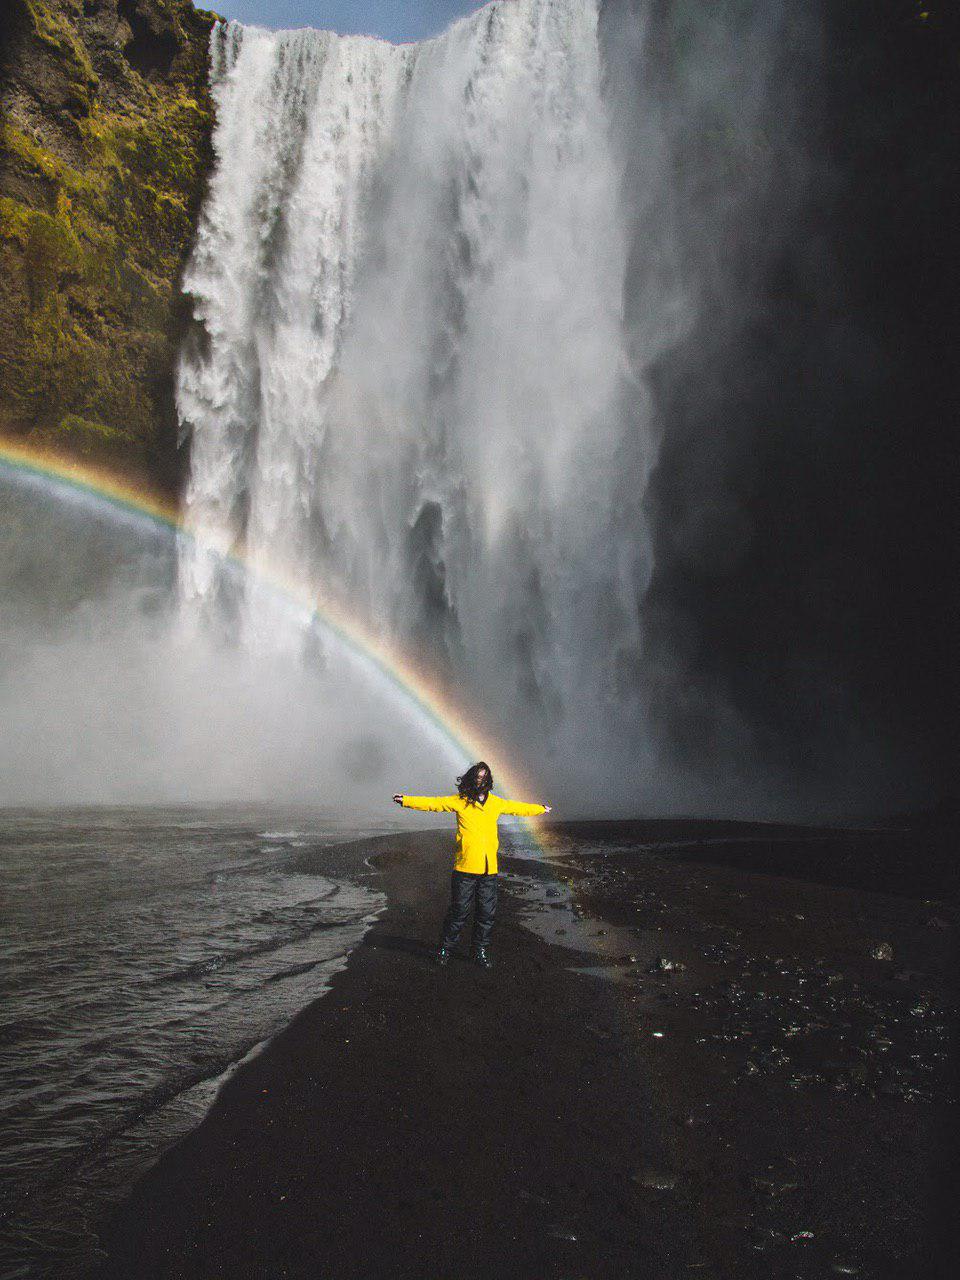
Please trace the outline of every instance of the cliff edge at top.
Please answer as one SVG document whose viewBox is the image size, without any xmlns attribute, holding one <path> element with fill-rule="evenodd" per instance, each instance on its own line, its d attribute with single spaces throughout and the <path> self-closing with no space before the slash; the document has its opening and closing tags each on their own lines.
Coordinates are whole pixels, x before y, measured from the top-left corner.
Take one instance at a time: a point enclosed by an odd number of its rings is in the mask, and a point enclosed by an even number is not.
<svg viewBox="0 0 960 1280">
<path fill-rule="evenodd" d="M 172 489 L 178 473 L 172 375 L 182 317 L 178 280 L 192 238 L 211 156 L 212 107 L 207 84 L 207 44 L 216 15 L 196 10 L 189 0 L 9 0 L 0 43 L 0 431 L 74 455 L 145 472 L 155 481 Z"/>
</svg>

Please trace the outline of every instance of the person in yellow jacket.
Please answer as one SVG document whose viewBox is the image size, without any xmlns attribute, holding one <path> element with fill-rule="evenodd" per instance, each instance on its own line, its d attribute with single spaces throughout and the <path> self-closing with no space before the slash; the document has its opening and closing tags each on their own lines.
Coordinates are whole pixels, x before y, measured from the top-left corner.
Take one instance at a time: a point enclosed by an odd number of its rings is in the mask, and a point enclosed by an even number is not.
<svg viewBox="0 0 960 1280">
<path fill-rule="evenodd" d="M 441 939 L 435 958 L 440 965 L 445 965 L 474 904 L 473 959 L 487 970 L 493 966 L 488 950 L 497 901 L 498 847 L 497 819 L 502 815 L 534 816 L 551 811 L 549 805 L 507 801 L 493 794 L 493 778 L 489 766 L 481 760 L 457 778 L 458 795 L 445 796 L 416 796 L 395 794 L 392 800 L 406 808 L 423 811 L 457 813 L 456 854 L 451 886 L 451 902 L 445 917 Z"/>
</svg>

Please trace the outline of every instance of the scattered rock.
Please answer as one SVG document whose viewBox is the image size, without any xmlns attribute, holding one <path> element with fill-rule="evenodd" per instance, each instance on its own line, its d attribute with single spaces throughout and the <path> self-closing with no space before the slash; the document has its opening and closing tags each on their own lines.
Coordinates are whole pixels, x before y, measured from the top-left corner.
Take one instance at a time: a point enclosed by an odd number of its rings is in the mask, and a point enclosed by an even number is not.
<svg viewBox="0 0 960 1280">
<path fill-rule="evenodd" d="M 750 1177 L 747 1181 L 751 1189 L 765 1196 L 772 1198 L 785 1194 L 798 1189 L 799 1183 L 795 1181 L 788 1182 L 778 1181 L 772 1178 Z"/>
<path fill-rule="evenodd" d="M 554 1226 L 549 1229 L 549 1234 L 552 1238 L 572 1243 L 577 1243 L 579 1238 L 576 1233 L 568 1228 L 561 1226 Z"/>
<path fill-rule="evenodd" d="M 707 1123 L 707 1117 L 690 1112 L 683 1115 L 673 1116 L 673 1123 L 680 1127 L 691 1128 L 701 1126 Z"/>
<path fill-rule="evenodd" d="M 784 1233 L 774 1228 L 761 1228 L 755 1232 L 751 1241 L 751 1247 L 758 1251 L 764 1251 L 773 1246 L 778 1245 L 786 1240 Z"/>
<path fill-rule="evenodd" d="M 670 1191 L 675 1190 L 677 1183 L 676 1176 L 663 1170 L 648 1168 L 636 1172 L 632 1175 L 632 1179 L 637 1185 L 649 1190 L 662 1191 Z"/>
<path fill-rule="evenodd" d="M 873 947 L 870 954 L 875 959 L 881 961 L 893 961 L 893 949 L 891 944 L 887 942 L 883 942 Z"/>
<path fill-rule="evenodd" d="M 682 962 L 677 961 L 661 956 L 659 956 L 649 968 L 647 973 L 676 972 L 685 971 L 686 967 Z"/>
</svg>

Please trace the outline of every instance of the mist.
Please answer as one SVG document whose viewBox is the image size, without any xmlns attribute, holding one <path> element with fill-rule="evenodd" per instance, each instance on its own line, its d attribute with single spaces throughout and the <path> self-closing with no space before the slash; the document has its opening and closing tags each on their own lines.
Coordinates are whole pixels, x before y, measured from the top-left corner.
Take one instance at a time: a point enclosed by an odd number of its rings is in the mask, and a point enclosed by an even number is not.
<svg viewBox="0 0 960 1280">
<path fill-rule="evenodd" d="M 352 813 L 373 822 L 392 824 L 394 791 L 449 790 L 465 759 L 398 691 L 312 626 L 295 604 L 276 612 L 276 626 L 287 635 L 287 645 L 268 655 L 229 644 L 213 628 L 195 628 L 184 618 L 176 585 L 177 542 L 171 531 L 146 529 L 140 517 L 126 518 L 93 499 L 78 498 L 45 483 L 28 487 L 3 481 L 0 532 L 0 672 L 0 804 L 25 805 L 166 803 L 299 805 Z"/>
</svg>

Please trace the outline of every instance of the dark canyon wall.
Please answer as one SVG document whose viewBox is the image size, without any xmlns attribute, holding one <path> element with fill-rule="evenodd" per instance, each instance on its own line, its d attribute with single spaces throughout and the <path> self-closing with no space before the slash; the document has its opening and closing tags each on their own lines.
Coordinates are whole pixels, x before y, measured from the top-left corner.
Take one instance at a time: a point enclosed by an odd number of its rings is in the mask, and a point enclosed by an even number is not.
<svg viewBox="0 0 960 1280">
<path fill-rule="evenodd" d="M 171 375 L 180 331 L 179 275 L 190 244 L 210 158 L 211 106 L 207 86 L 207 46 L 213 15 L 196 10 L 189 0 L 8 0 L 4 8 L 0 74 L 0 430 L 41 440 L 71 453 L 144 471 L 165 487 L 175 486 L 178 469 Z"/>
<path fill-rule="evenodd" d="M 644 498 L 653 540 L 654 576 L 638 607 L 645 622 L 640 678 L 650 681 L 660 726 L 680 759 L 711 772 L 724 757 L 792 781 L 796 812 L 813 796 L 838 812 L 956 797 L 954 732 L 956 628 L 954 622 L 957 388 L 955 255 L 957 191 L 955 122 L 960 116 L 959 38 L 953 6 L 904 2 L 656 4 L 606 0 L 603 30 L 616 123 L 626 158 L 627 205 L 634 209 L 633 264 L 625 288 L 625 310 L 632 333 L 644 334 L 648 247 L 671 225 L 669 264 L 694 298 L 694 324 L 649 366 L 638 341 L 636 372 L 652 393 L 659 456 Z M 656 192 L 650 192 L 650 134 L 658 135 L 665 156 Z"/>
</svg>

